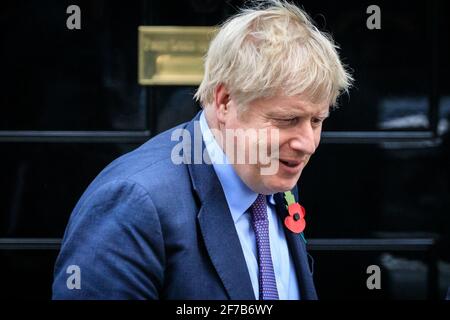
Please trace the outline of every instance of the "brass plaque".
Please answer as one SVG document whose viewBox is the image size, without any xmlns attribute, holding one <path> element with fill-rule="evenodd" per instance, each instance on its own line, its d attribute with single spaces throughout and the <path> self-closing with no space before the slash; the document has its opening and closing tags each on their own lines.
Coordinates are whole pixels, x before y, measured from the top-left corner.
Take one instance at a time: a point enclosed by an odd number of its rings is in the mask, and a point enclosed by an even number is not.
<svg viewBox="0 0 450 320">
<path fill-rule="evenodd" d="M 139 26 L 139 71 L 139 83 L 142 85 L 199 85 L 202 79 L 204 71 L 203 64 L 203 58 L 206 53 L 215 31 L 215 27 L 180 27 L 158 26 Z"/>
</svg>

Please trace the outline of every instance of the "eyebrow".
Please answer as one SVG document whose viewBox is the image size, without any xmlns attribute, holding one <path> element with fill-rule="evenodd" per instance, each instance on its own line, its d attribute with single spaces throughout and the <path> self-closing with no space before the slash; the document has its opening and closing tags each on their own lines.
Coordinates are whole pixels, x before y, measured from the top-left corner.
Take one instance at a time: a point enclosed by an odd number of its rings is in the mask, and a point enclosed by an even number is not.
<svg viewBox="0 0 450 320">
<path fill-rule="evenodd" d="M 300 112 L 290 111 L 276 110 L 278 111 L 270 111 L 267 115 L 270 117 L 277 117 L 281 116 L 286 117 L 296 117 L 303 116 L 306 114 Z M 314 113 L 307 113 L 310 114 L 312 116 L 317 116 L 322 118 L 326 118 L 330 117 L 330 111 L 328 110 L 324 112 Z"/>
</svg>

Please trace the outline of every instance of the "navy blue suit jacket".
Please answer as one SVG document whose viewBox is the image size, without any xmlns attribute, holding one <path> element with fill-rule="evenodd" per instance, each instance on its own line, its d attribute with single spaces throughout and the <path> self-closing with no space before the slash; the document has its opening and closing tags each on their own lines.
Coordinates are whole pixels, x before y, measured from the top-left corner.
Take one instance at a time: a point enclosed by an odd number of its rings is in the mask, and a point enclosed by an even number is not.
<svg viewBox="0 0 450 320">
<path fill-rule="evenodd" d="M 154 137 L 137 149 L 115 160 L 100 173 L 83 194 L 71 215 L 55 267 L 53 290 L 53 299 L 255 299 L 245 260 L 234 224 L 222 188 L 212 165 L 202 164 L 187 164 L 175 165 L 171 160 L 172 149 L 180 141 L 171 141 L 172 130 L 185 127 L 194 137 L 194 123 L 191 121 Z M 285 230 L 288 246 L 294 261 L 302 299 L 317 299 L 305 245 L 299 236 Z M 80 271 L 80 289 L 68 289 L 67 280 L 71 274 L 66 272 L 70 265 L 78 266 Z M 287 213 L 282 193 L 275 195 L 277 213 L 283 221 Z M 185 153 L 184 157 L 188 159 L 189 155 Z M 298 197 L 296 189 L 293 194 Z M 198 115 L 192 120 L 198 120 Z"/>
</svg>

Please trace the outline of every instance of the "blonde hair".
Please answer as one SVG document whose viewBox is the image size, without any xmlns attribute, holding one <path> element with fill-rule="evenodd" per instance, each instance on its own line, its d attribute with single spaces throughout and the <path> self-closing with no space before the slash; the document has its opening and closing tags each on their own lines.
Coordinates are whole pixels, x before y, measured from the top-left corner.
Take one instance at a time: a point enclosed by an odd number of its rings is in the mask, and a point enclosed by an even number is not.
<svg viewBox="0 0 450 320">
<path fill-rule="evenodd" d="M 291 96 L 303 94 L 313 102 L 329 101 L 329 105 L 336 105 L 338 96 L 344 91 L 348 91 L 353 79 L 342 63 L 337 52 L 338 47 L 330 36 L 318 30 L 304 11 L 292 4 L 278 0 L 253 1 L 253 6 L 241 9 L 239 13 L 223 23 L 211 44 L 205 57 L 205 70 L 204 77 L 194 97 L 204 106 L 214 102 L 214 90 L 218 84 L 224 84 L 237 103 L 244 106 L 255 99 L 282 95 Z"/>
</svg>

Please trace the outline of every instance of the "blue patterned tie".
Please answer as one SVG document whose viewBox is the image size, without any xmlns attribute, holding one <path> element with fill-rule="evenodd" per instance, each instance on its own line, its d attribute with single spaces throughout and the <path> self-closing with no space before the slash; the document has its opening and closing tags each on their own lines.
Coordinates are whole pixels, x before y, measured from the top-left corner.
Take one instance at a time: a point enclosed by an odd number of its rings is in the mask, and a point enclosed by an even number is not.
<svg viewBox="0 0 450 320">
<path fill-rule="evenodd" d="M 271 256 L 269 236 L 269 223 L 266 204 L 266 196 L 259 194 L 257 198 L 251 207 L 252 219 L 252 226 L 255 232 L 257 249 L 259 273 L 259 300 L 278 300 L 279 298 L 276 284 L 276 280 Z"/>
</svg>

